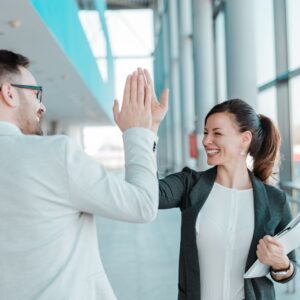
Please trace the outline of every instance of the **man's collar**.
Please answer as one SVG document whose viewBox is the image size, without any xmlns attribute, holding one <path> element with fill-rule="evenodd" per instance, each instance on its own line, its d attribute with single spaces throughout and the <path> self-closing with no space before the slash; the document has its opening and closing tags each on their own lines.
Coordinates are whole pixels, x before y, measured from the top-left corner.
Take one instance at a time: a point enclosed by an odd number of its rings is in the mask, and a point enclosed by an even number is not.
<svg viewBox="0 0 300 300">
<path fill-rule="evenodd" d="M 11 123 L 2 121 L 0 121 L 0 136 L 11 135 L 22 135 L 22 133 L 20 129 L 15 125 Z"/>
</svg>

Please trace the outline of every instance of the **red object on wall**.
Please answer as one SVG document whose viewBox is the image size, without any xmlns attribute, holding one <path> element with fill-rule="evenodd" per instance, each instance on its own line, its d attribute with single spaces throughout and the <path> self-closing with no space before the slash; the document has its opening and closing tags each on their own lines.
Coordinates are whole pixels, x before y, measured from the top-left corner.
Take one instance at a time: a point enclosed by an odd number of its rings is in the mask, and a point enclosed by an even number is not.
<svg viewBox="0 0 300 300">
<path fill-rule="evenodd" d="M 198 156 L 197 140 L 197 136 L 195 132 L 194 132 L 189 135 L 189 141 L 190 157 L 193 158 L 197 158 Z"/>
</svg>

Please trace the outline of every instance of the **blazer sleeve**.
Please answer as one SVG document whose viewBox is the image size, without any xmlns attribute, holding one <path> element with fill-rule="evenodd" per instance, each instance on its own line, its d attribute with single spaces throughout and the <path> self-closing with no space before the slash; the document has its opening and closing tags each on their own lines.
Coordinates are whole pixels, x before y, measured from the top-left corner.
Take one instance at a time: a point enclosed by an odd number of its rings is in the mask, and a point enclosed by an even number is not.
<svg viewBox="0 0 300 300">
<path fill-rule="evenodd" d="M 71 140 L 67 140 L 65 161 L 67 173 L 69 189 L 69 203 L 80 211 L 124 221 L 141 223 L 151 221 L 156 217 L 158 208 L 158 188 L 156 159 L 153 149 L 156 137 L 150 130 L 141 128 L 131 128 L 123 134 L 125 157 L 125 179 L 119 174 L 109 172 L 80 149 Z"/>
<path fill-rule="evenodd" d="M 292 220 L 292 216 L 289 204 L 286 198 L 286 194 L 287 193 L 283 192 L 284 202 L 283 208 L 281 221 L 280 222 L 276 229 L 275 234 L 276 234 L 285 228 L 288 223 Z M 288 256 L 289 258 L 294 267 L 294 272 L 289 278 L 282 280 L 279 281 L 275 279 L 272 275 L 272 273 L 270 273 L 273 280 L 279 283 L 285 283 L 291 280 L 295 277 L 297 269 L 297 264 L 295 251 L 293 251 L 288 254 Z"/>
<path fill-rule="evenodd" d="M 182 208 L 183 204 L 183 200 L 187 193 L 189 188 L 190 182 L 189 182 L 191 170 L 186 167 L 182 171 L 168 176 L 163 179 L 159 179 L 159 209 L 166 209 L 178 207 Z"/>
</svg>

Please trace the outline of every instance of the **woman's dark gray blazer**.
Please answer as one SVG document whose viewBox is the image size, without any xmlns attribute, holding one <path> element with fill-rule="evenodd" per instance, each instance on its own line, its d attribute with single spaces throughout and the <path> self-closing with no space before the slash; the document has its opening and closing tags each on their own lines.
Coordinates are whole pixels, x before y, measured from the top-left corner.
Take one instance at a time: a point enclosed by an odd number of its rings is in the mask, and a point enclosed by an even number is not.
<svg viewBox="0 0 300 300">
<path fill-rule="evenodd" d="M 183 300 L 201 300 L 200 282 L 201 271 L 199 265 L 196 241 L 195 223 L 199 212 L 208 197 L 216 178 L 216 167 L 203 172 L 197 172 L 185 167 L 181 172 L 171 175 L 159 181 L 160 190 L 159 199 L 159 209 L 165 209 L 177 207 L 181 209 L 181 236 L 179 266 L 179 292 L 178 299 Z M 257 260 L 256 250 L 259 240 L 266 235 L 272 236 L 282 230 L 291 219 L 291 214 L 285 193 L 274 187 L 263 183 L 249 171 L 252 183 L 254 196 L 255 228 L 246 264 L 245 272 Z M 275 293 L 272 281 L 266 277 L 245 279 L 244 283 L 245 297 L 246 300 L 270 300 L 275 299 Z M 294 263 L 296 262 L 294 252 L 289 254 L 290 260 Z"/>
</svg>

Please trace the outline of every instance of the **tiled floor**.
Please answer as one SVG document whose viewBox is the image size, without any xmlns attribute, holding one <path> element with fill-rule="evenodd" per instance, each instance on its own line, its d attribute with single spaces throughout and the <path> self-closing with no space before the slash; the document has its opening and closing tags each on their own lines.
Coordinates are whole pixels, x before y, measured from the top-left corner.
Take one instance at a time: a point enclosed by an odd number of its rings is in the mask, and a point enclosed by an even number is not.
<svg viewBox="0 0 300 300">
<path fill-rule="evenodd" d="M 165 211 L 160 211 L 156 220 L 150 224 L 130 224 L 99 218 L 97 221 L 99 236 L 99 241 L 101 254 L 105 268 L 116 295 L 119 300 L 177 300 L 177 281 L 179 246 L 180 224 L 180 214 L 178 210 L 167 210 Z M 286 294 L 286 285 L 282 285 L 276 284 L 277 296 L 277 300 L 300 300 L 300 275 L 296 280 L 298 286 L 296 294 Z"/>
</svg>

